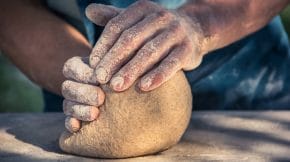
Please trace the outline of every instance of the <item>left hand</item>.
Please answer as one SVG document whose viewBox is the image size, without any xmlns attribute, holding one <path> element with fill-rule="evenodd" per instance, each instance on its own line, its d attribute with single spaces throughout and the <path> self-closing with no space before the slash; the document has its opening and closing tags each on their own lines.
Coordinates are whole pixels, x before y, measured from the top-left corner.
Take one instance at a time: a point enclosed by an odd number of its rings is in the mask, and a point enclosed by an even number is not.
<svg viewBox="0 0 290 162">
<path fill-rule="evenodd" d="M 203 36 L 200 26 L 190 18 L 174 10 L 168 10 L 150 1 L 142 0 L 133 4 L 124 10 L 118 9 L 111 6 L 96 4 L 92 4 L 87 7 L 86 12 L 87 17 L 97 25 L 105 25 L 104 30 L 98 41 L 94 47 L 90 57 L 90 66 L 95 69 L 95 77 L 96 81 L 102 84 L 109 82 L 112 89 L 116 91 L 123 91 L 127 89 L 140 77 L 142 77 L 138 85 L 141 90 L 146 91 L 153 90 L 169 79 L 179 70 L 191 70 L 195 68 L 201 63 L 202 55 L 200 46 Z"/>
<path fill-rule="evenodd" d="M 70 133 L 77 132 L 81 127 L 81 121 L 87 121 L 87 122 L 95 120 L 98 118 L 100 112 L 98 107 L 102 105 L 105 99 L 105 95 L 103 91 L 99 86 L 92 84 L 91 78 L 93 74 L 93 69 L 90 68 L 88 64 L 88 58 L 83 57 L 83 58 L 75 56 L 66 61 L 63 68 L 63 74 L 67 80 L 63 82 L 62 87 L 62 94 L 65 99 L 63 102 L 63 109 L 64 113 L 67 117 L 65 121 L 65 126 Z"/>
</svg>

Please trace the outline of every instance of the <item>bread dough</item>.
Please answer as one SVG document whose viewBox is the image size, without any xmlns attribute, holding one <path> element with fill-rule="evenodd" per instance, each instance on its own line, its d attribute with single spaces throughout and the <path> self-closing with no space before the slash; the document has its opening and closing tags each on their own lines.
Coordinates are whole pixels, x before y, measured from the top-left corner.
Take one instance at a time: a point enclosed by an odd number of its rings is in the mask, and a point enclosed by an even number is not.
<svg viewBox="0 0 290 162">
<path fill-rule="evenodd" d="M 59 141 L 60 147 L 63 151 L 74 154 L 93 157 L 108 158 L 121 158 L 132 157 L 151 154 L 167 149 L 177 143 L 185 131 L 190 120 L 192 104 L 192 97 L 190 87 L 183 72 L 180 71 L 167 82 L 155 90 L 148 92 L 141 92 L 135 85 L 125 91 L 120 93 L 114 92 L 106 85 L 102 86 L 106 96 L 104 105 L 100 107 L 100 115 L 98 119 L 92 122 L 82 122 L 82 128 L 77 132 L 72 134 L 67 131 L 63 132 Z"/>
</svg>

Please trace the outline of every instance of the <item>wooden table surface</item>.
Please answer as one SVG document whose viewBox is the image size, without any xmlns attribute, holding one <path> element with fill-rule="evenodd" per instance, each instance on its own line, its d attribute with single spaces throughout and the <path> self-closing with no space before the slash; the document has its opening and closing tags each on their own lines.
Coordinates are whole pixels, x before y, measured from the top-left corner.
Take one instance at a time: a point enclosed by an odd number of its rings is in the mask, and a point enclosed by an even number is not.
<svg viewBox="0 0 290 162">
<path fill-rule="evenodd" d="M 37 161 L 104 161 L 130 161 L 146 162 L 149 161 L 163 162 L 188 161 L 209 161 L 213 160 L 226 161 L 290 161 L 290 111 L 278 111 L 274 112 L 268 111 L 240 112 L 193 112 L 191 123 L 181 141 L 177 145 L 170 149 L 155 155 L 134 158 L 114 160 L 89 158 L 65 154 L 58 148 L 58 137 L 63 130 L 64 116 L 60 113 L 47 113 L 49 114 L 37 113 L 9 114 L 0 114 L 0 161 L 3 162 L 7 161 L 16 162 L 20 161 L 24 162 Z"/>
</svg>

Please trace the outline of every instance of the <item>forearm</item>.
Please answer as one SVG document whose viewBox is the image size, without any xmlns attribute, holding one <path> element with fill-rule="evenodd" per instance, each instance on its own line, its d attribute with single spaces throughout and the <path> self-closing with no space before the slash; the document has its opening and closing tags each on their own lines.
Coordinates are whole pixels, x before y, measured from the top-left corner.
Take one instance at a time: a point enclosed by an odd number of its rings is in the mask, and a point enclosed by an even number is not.
<svg viewBox="0 0 290 162">
<path fill-rule="evenodd" d="M 89 43 L 87 41 L 77 30 L 60 19 L 44 7 L 37 1 L 18 0 L 8 1 L 1 2 L 0 7 L 1 12 L 0 17 L 1 22 L 0 25 L 0 49 L 10 58 L 12 62 L 32 80 L 46 89 L 55 93 L 60 94 L 60 86 L 64 79 L 62 72 L 63 65 L 66 60 L 74 56 L 88 56 L 91 50 Z"/>
<path fill-rule="evenodd" d="M 202 42 L 201 50 L 203 54 L 204 54 L 216 49 L 221 48 L 234 42 L 256 31 L 261 28 L 265 25 L 287 5 L 290 1 L 288 0 L 281 0 L 277 1 L 269 0 L 237 0 L 233 1 L 225 0 L 201 0 L 197 1 L 190 1 L 178 9 L 179 12 L 184 14 L 190 17 L 199 24 L 203 32 L 204 38 Z"/>
</svg>

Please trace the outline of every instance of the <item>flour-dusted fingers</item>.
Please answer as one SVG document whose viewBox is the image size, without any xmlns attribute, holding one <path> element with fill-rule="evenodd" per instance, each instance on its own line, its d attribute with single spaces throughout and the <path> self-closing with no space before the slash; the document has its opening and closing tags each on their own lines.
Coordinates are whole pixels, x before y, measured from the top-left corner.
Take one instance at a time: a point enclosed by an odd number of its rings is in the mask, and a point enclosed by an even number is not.
<svg viewBox="0 0 290 162">
<path fill-rule="evenodd" d="M 96 86 L 80 83 L 68 80 L 62 83 L 62 93 L 65 99 L 88 105 L 96 106 L 96 107 L 104 103 L 105 95 L 101 88 L 100 88 Z"/>
<path fill-rule="evenodd" d="M 89 20 L 93 22 L 95 24 L 101 26 L 105 26 L 108 22 L 110 20 L 119 14 L 122 10 L 123 9 L 118 8 L 113 6 L 100 4 L 93 3 L 88 6 L 87 7 L 85 13 Z"/>
<path fill-rule="evenodd" d="M 97 81 L 104 84 L 108 82 L 111 78 L 113 74 L 119 70 L 122 65 L 123 65 L 131 58 L 135 55 L 137 50 L 142 47 L 145 43 L 151 39 L 169 24 L 168 18 L 169 19 L 173 18 L 173 15 L 168 12 L 160 12 L 149 15 L 140 22 L 123 32 L 122 34 L 114 45 L 110 50 L 97 65 L 95 73 Z"/>
<path fill-rule="evenodd" d="M 144 11 L 152 10 L 158 7 L 158 5 L 151 6 L 150 8 L 147 7 L 150 2 L 146 1 L 138 1 L 127 8 L 127 9 L 120 13 L 109 21 L 106 25 L 99 39 L 93 49 L 90 55 L 90 67 L 95 68 L 99 62 L 103 57 L 110 49 L 114 44 L 122 33 L 124 31 L 143 19 L 145 15 L 143 15 L 149 13 Z"/>
<path fill-rule="evenodd" d="M 110 83 L 111 87 L 116 91 L 123 91 L 129 88 L 138 78 L 149 70 L 169 53 L 170 50 L 174 47 L 185 37 L 183 32 L 179 32 L 180 28 L 178 22 L 174 22 L 175 24 L 165 31 L 161 33 L 154 38 L 143 46 L 137 53 L 126 65 L 122 67 L 120 71 L 115 74 Z"/>
<path fill-rule="evenodd" d="M 199 58 L 197 59 L 194 57 L 203 55 L 201 46 L 205 43 L 202 30 L 199 24 L 192 20 L 183 13 L 175 10 L 168 10 L 152 2 L 146 1 L 138 1 L 138 2 L 124 10 L 108 22 L 102 35 L 95 47 L 96 51 L 92 52 L 90 56 L 90 64 L 95 70 L 93 76 L 98 83 L 105 84 L 111 80 L 110 85 L 116 91 L 122 91 L 130 87 L 137 78 L 141 76 L 164 59 L 169 52 L 171 56 L 170 49 L 177 49 L 186 41 L 189 46 L 186 46 L 188 52 L 184 56 L 178 70 L 191 70 L 196 67 L 196 60 L 202 60 Z M 143 87 L 143 90 L 150 89 L 158 86 L 170 78 L 164 75 L 160 81 L 155 84 L 149 85 L 151 78 L 146 83 L 147 87 Z M 172 33 L 168 33 L 166 38 L 154 40 L 156 35 L 172 29 Z M 172 75 L 170 71 L 178 71 L 175 69 L 169 69 L 163 74 L 156 74 L 156 76 L 168 74 Z M 169 65 L 161 64 L 159 69 L 164 70 L 163 66 L 170 68 L 175 66 Z M 111 45 L 108 45 L 101 43 L 103 40 L 107 41 Z M 174 58 L 170 58 L 168 62 L 174 62 Z M 176 59 L 181 60 L 181 58 Z"/>
<path fill-rule="evenodd" d="M 93 73 L 93 69 L 91 68 L 90 67 L 88 63 L 88 57 L 86 58 L 84 58 L 76 56 L 76 57 L 71 58 L 65 62 L 63 69 L 63 73 L 66 78 L 69 79 L 79 82 L 84 83 L 95 83 L 95 80 L 94 82 L 92 77 Z"/>
<path fill-rule="evenodd" d="M 63 110 L 65 115 L 74 117 L 75 118 L 82 121 L 91 121 L 96 120 L 99 114 L 99 110 L 98 108 L 94 106 L 86 105 L 71 101 L 65 99 L 63 102 Z"/>
<path fill-rule="evenodd" d="M 65 127 L 69 132 L 73 133 L 78 131 L 81 127 L 81 121 L 78 120 L 78 119 L 68 116 L 70 117 L 66 117 L 65 122 Z"/>
<path fill-rule="evenodd" d="M 200 64 L 201 60 L 201 56 L 197 55 L 196 56 L 194 62 L 189 62 L 189 60 L 193 60 L 190 58 L 196 55 L 193 53 L 192 52 L 192 48 L 189 44 L 185 42 L 185 43 L 179 46 L 172 50 L 169 54 L 157 67 L 141 78 L 140 82 L 139 83 L 139 88 L 143 91 L 149 91 L 154 89 L 158 87 L 171 78 L 177 71 L 182 70 L 184 66 L 188 64 L 192 64 L 191 67 L 196 67 Z"/>
</svg>

